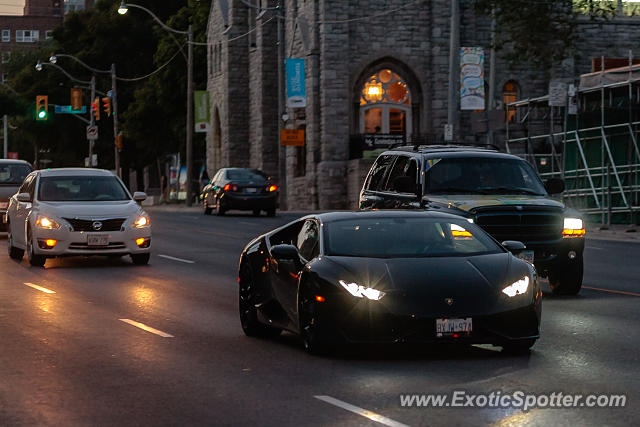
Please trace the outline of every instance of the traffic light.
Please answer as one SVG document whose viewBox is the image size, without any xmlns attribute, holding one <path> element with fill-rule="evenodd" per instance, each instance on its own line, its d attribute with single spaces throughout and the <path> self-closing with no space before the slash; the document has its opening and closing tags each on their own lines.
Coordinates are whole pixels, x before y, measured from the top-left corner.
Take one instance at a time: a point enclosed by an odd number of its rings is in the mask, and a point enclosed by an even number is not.
<svg viewBox="0 0 640 427">
<path fill-rule="evenodd" d="M 104 111 L 107 116 L 110 116 L 111 114 L 111 98 L 109 97 L 103 97 L 102 99 L 103 107 Z"/>
<path fill-rule="evenodd" d="M 36 98 L 36 120 L 42 121 L 46 121 L 48 117 L 48 95 L 38 95 Z"/>
<path fill-rule="evenodd" d="M 71 103 L 70 101 L 71 107 L 72 111 L 77 111 L 82 110 L 82 89 L 80 88 L 71 88 L 70 93 Z"/>
<path fill-rule="evenodd" d="M 100 98 L 97 97 L 92 101 L 91 106 L 92 114 L 93 114 L 95 118 L 95 122 L 100 120 Z"/>
</svg>

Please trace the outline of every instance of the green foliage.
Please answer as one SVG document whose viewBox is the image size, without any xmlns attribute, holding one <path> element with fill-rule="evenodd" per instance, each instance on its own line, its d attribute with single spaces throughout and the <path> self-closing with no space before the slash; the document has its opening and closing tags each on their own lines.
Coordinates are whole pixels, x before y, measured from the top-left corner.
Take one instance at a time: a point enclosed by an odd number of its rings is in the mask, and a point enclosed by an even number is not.
<svg viewBox="0 0 640 427">
<path fill-rule="evenodd" d="M 528 62 L 535 67 L 548 72 L 551 67 L 566 58 L 575 55 L 575 47 L 577 40 L 576 28 L 580 19 L 605 20 L 616 14 L 617 1 L 583 0 L 474 0 L 476 11 L 488 15 L 494 10 L 497 27 L 496 32 L 495 48 L 513 65 L 524 62 Z"/>
</svg>

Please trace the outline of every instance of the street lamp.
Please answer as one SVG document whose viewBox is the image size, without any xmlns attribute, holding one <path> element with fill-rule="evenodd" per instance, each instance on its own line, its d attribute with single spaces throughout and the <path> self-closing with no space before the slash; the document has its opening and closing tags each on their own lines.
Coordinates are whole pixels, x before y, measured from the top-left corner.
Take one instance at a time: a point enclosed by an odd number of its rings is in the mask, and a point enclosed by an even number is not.
<svg viewBox="0 0 640 427">
<path fill-rule="evenodd" d="M 53 53 L 48 60 L 52 64 L 56 64 L 58 56 L 72 59 L 88 70 L 94 73 L 109 74 L 111 75 L 111 81 L 112 85 L 111 94 L 113 109 L 112 113 L 113 117 L 114 147 L 114 167 L 117 175 L 121 178 L 120 161 L 120 150 L 114 140 L 119 136 L 118 109 L 117 101 L 116 68 L 115 63 L 112 63 L 110 70 L 102 70 L 91 67 L 75 56 L 67 54 L 57 54 Z"/>
<path fill-rule="evenodd" d="M 186 205 L 191 207 L 193 198 L 191 184 L 191 180 L 193 165 L 193 98 L 192 100 L 193 92 L 192 88 L 193 84 L 193 43 L 192 45 L 193 37 L 192 25 L 190 24 L 187 31 L 180 31 L 166 25 L 150 10 L 142 6 L 122 1 L 118 9 L 118 13 L 122 15 L 126 14 L 130 7 L 141 9 L 150 15 L 161 27 L 167 31 L 179 34 L 186 34 L 188 37 L 187 80 L 187 101 L 186 146 L 186 172 L 187 176 L 186 183 Z"/>
</svg>

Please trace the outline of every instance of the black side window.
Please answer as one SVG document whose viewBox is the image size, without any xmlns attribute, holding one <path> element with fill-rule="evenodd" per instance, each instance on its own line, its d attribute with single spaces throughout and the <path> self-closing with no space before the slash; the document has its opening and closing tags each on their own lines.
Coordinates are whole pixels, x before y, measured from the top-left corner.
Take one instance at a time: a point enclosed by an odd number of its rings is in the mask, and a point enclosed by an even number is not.
<svg viewBox="0 0 640 427">
<path fill-rule="evenodd" d="M 319 237 L 318 226 L 316 222 L 312 220 L 307 220 L 304 224 L 297 238 L 297 247 L 302 257 L 307 260 L 310 260 L 319 254 Z"/>
<path fill-rule="evenodd" d="M 303 225 L 303 221 L 299 221 L 291 225 L 278 232 L 270 237 L 269 241 L 271 246 L 282 244 L 288 244 L 292 245 L 297 246 L 297 238 L 300 231 Z"/>
<path fill-rule="evenodd" d="M 365 185 L 365 189 L 374 191 L 379 190 L 382 185 L 385 176 L 387 171 L 394 160 L 395 156 L 391 155 L 383 155 L 378 158 L 375 163 L 372 167 L 367 178 Z"/>
<path fill-rule="evenodd" d="M 30 195 L 31 200 L 35 199 L 34 198 L 35 191 L 36 177 L 34 174 L 31 179 L 27 186 L 26 190 Z"/>
<path fill-rule="evenodd" d="M 405 176 L 406 169 L 409 162 L 409 158 L 405 156 L 399 156 L 392 167 L 384 189 L 386 191 L 394 192 L 399 190 L 396 187 L 396 179 L 400 177 Z"/>
</svg>

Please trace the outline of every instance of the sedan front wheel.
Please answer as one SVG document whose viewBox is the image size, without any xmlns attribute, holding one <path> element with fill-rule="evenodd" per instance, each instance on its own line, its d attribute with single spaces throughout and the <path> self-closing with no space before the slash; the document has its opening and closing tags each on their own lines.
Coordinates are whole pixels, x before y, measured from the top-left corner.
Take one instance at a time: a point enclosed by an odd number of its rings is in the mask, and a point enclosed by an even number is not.
<svg viewBox="0 0 640 427">
<path fill-rule="evenodd" d="M 28 229 L 27 236 L 27 255 L 30 265 L 37 267 L 43 267 L 46 261 L 46 257 L 42 255 L 35 254 L 34 250 L 32 233 L 30 229 Z"/>
</svg>

